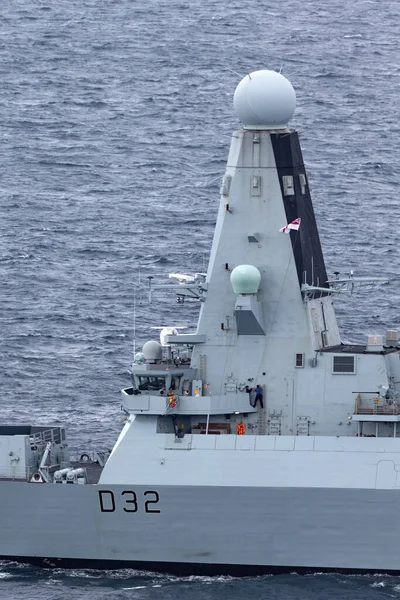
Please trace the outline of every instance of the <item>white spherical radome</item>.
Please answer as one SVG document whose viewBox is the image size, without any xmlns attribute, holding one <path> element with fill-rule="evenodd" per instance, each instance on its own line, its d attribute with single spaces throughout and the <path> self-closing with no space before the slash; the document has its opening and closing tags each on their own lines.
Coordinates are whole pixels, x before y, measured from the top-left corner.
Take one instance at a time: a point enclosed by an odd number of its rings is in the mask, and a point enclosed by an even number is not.
<svg viewBox="0 0 400 600">
<path fill-rule="evenodd" d="M 288 122 L 293 116 L 296 106 L 296 94 L 291 84 L 282 74 L 268 70 L 260 70 L 249 74 L 241 80 L 234 93 L 234 107 L 236 114 L 246 129 L 279 129 L 286 128 Z"/>
<path fill-rule="evenodd" d="M 252 265 L 239 265 L 233 269 L 230 276 L 230 281 L 235 294 L 257 294 L 261 280 L 261 275 L 258 269 Z"/>
<path fill-rule="evenodd" d="M 161 345 L 158 341 L 150 340 L 143 345 L 142 352 L 147 362 L 154 362 L 162 359 L 162 349 Z"/>
</svg>

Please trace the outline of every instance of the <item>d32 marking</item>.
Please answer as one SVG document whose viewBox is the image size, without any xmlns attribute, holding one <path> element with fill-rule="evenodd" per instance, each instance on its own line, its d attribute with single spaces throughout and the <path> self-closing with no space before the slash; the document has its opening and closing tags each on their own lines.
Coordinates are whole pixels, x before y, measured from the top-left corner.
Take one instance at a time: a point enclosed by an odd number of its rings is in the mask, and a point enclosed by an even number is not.
<svg viewBox="0 0 400 600">
<path fill-rule="evenodd" d="M 123 490 L 119 495 L 110 490 L 98 490 L 99 495 L 100 511 L 104 513 L 110 513 L 115 512 L 118 508 L 127 513 L 136 513 L 142 508 L 144 508 L 144 512 L 149 514 L 154 513 L 161 513 L 160 509 L 153 507 L 159 503 L 159 495 L 157 491 L 149 490 L 143 492 L 143 498 L 138 496 L 136 492 L 132 490 Z M 115 500 L 119 498 L 121 498 L 121 502 Z"/>
</svg>

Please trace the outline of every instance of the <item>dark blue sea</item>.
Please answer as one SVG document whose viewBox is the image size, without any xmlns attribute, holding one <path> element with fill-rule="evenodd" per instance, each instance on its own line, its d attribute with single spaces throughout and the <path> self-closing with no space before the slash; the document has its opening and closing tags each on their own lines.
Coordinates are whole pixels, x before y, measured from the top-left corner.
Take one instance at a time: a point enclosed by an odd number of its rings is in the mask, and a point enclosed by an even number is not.
<svg viewBox="0 0 400 600">
<path fill-rule="evenodd" d="M 157 293 L 150 305 L 146 289 L 148 275 L 161 284 L 171 272 L 202 272 L 207 263 L 231 132 L 240 126 L 231 108 L 233 92 L 242 75 L 259 68 L 281 69 L 297 90 L 298 107 L 292 124 L 299 128 L 328 270 L 372 276 L 390 275 L 391 284 L 336 299 L 343 339 L 352 340 L 400 326 L 399 194 L 400 180 L 400 24 L 396 0 L 283 0 L 271 3 L 252 0 L 2 0 L 0 34 L 0 179 L 1 385 L 0 418 L 1 423 L 66 422 L 72 448 L 92 449 L 112 445 L 121 427 L 118 390 L 129 382 L 128 371 L 132 358 L 135 328 L 137 345 L 154 336 L 150 326 L 195 325 L 199 306 L 188 302 L 178 307 L 173 295 Z M 131 571 L 48 571 L 6 562 L 0 564 L 0 599 L 64 599 L 207 600 L 240 599 L 319 600 L 400 598 L 400 578 L 382 576 L 292 575 L 244 579 L 195 577 L 182 578 Z"/>
</svg>

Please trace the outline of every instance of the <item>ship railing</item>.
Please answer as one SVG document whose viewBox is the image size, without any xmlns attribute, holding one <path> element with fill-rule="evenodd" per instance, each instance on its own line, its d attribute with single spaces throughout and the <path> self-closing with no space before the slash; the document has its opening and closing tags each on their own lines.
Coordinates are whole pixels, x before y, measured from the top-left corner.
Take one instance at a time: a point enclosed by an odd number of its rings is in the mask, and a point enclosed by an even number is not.
<svg viewBox="0 0 400 600">
<path fill-rule="evenodd" d="M 30 440 L 31 444 L 35 445 L 42 444 L 46 444 L 50 442 L 57 444 L 61 444 L 61 435 L 60 428 L 51 428 L 42 431 L 36 432 L 30 435 Z"/>
<path fill-rule="evenodd" d="M 392 399 L 387 399 L 381 396 L 376 392 L 357 392 L 355 401 L 354 414 L 359 415 L 365 414 L 366 415 L 400 415 L 400 408 L 396 401 Z"/>
</svg>

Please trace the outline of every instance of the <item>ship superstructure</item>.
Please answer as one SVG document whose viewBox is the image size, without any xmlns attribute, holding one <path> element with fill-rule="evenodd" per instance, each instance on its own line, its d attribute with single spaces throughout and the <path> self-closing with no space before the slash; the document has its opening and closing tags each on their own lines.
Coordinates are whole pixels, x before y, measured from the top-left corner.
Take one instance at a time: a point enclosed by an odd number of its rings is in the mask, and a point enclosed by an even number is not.
<svg viewBox="0 0 400 600">
<path fill-rule="evenodd" d="M 134 357 L 131 385 L 122 391 L 122 408 L 128 419 L 111 453 L 82 454 L 78 461 L 70 462 L 64 428 L 0 427 L 0 556 L 52 565 L 125 566 L 193 573 L 258 573 L 283 570 L 371 570 L 400 571 L 400 558 L 395 551 L 400 529 L 396 522 L 400 503 L 400 409 L 400 332 L 391 328 L 384 336 L 372 331 L 364 345 L 341 343 L 333 302 L 337 290 L 361 282 L 354 277 L 329 279 L 326 271 L 298 134 L 287 126 L 296 106 L 293 87 L 280 73 L 259 70 L 245 77 L 235 91 L 234 108 L 244 127 L 233 134 L 226 171 L 222 181 L 219 210 L 207 274 L 172 275 L 176 283 L 165 286 L 176 291 L 179 302 L 187 298 L 200 300 L 200 314 L 196 332 L 164 327 L 159 339 L 150 339 Z M 163 287 L 151 283 L 151 292 Z"/>
</svg>

